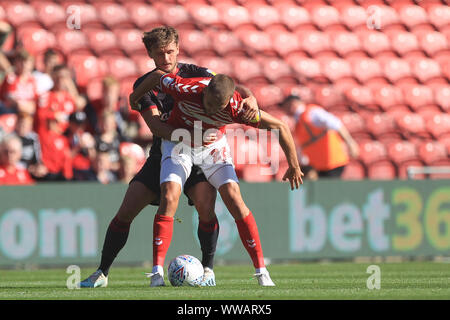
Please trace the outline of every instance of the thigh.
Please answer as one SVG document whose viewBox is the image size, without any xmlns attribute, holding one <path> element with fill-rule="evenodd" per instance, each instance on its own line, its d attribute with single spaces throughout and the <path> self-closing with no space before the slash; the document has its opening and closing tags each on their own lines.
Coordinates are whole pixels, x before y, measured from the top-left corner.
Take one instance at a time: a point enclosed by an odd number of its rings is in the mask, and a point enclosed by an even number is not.
<svg viewBox="0 0 450 320">
<path fill-rule="evenodd" d="M 154 194 L 150 202 L 151 206 L 152 205 L 158 206 L 160 202 L 160 192 L 161 194 L 160 185 L 160 181 L 161 159 L 161 155 L 157 155 L 151 154 L 143 166 L 140 170 L 130 182 L 130 187 L 133 182 L 139 182 L 145 186 L 150 192 Z"/>
<path fill-rule="evenodd" d="M 192 168 L 192 160 L 189 148 L 179 148 L 179 145 L 169 141 L 163 140 L 161 149 L 162 149 L 161 167 L 160 178 L 160 184 L 167 182 L 175 182 L 179 184 L 183 188 L 185 183 L 191 172 Z"/>
<path fill-rule="evenodd" d="M 199 167 L 195 165 L 192 168 L 191 173 L 188 178 L 185 184 L 183 189 L 184 193 L 188 199 L 188 203 L 191 207 L 192 206 L 194 205 L 193 198 L 191 195 L 193 191 L 192 190 L 197 184 L 202 183 L 206 183 L 210 185 L 210 187 L 214 189 L 208 182 L 203 172 L 200 167 Z"/>
<path fill-rule="evenodd" d="M 214 210 L 217 193 L 217 191 L 211 184 L 206 181 L 195 184 L 185 192 L 188 196 L 193 202 L 201 220 L 204 221 L 210 221 L 214 219 L 216 215 Z"/>
<path fill-rule="evenodd" d="M 157 195 L 152 191 L 145 185 L 139 181 L 132 181 L 129 185 L 121 205 L 117 213 L 118 218 L 123 221 L 127 221 L 130 222 L 142 211 L 144 207 L 153 202 L 158 198 L 159 201 L 159 195 Z"/>
</svg>

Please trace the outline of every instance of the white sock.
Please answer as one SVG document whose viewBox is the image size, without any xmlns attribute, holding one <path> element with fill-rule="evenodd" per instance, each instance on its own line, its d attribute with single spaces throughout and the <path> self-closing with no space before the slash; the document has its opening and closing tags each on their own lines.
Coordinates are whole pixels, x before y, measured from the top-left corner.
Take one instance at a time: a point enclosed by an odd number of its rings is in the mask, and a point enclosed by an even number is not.
<svg viewBox="0 0 450 320">
<path fill-rule="evenodd" d="M 164 270 L 162 266 L 158 265 L 154 266 L 153 265 L 152 273 L 161 273 L 159 274 L 164 275 Z"/>
<path fill-rule="evenodd" d="M 260 268 L 256 268 L 255 271 L 256 274 L 263 273 L 268 273 L 267 269 L 264 267 Z"/>
</svg>

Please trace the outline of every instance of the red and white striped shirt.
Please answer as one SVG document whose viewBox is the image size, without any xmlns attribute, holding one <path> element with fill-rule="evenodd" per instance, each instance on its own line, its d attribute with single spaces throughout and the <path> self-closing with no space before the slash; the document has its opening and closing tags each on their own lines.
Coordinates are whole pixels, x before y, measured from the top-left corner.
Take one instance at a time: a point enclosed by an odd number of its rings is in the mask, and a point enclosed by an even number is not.
<svg viewBox="0 0 450 320">
<path fill-rule="evenodd" d="M 207 77 L 197 78 L 185 78 L 172 74 L 166 74 L 160 78 L 160 87 L 162 91 L 172 96 L 175 100 L 175 104 L 167 123 L 176 128 L 181 128 L 194 129 L 194 121 L 201 121 L 203 130 L 214 128 L 218 129 L 224 133 L 226 124 L 239 123 L 243 123 L 254 127 L 258 127 L 259 123 L 249 123 L 242 120 L 243 111 L 240 105 L 243 99 L 239 93 L 235 91 L 228 105 L 222 110 L 213 115 L 207 115 L 204 108 L 202 100 L 202 90 L 209 85 L 211 78 Z"/>
</svg>

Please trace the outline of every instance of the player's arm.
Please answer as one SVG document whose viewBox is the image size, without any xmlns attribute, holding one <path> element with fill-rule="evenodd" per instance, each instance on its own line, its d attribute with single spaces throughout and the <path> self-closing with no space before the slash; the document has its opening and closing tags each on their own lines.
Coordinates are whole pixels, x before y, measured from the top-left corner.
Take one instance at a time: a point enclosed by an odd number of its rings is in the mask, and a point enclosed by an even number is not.
<svg viewBox="0 0 450 320">
<path fill-rule="evenodd" d="M 261 110 L 260 112 L 261 116 L 259 127 L 261 129 L 275 130 L 279 130 L 279 142 L 282 149 L 286 156 L 289 166 L 289 167 L 283 177 L 283 182 L 287 179 L 289 180 L 291 187 L 291 191 L 295 188 L 298 189 L 299 185 L 303 183 L 302 176 L 304 175 L 300 167 L 298 159 L 295 145 L 294 140 L 291 133 L 289 128 L 286 123 L 272 116 L 266 112 Z"/>
<path fill-rule="evenodd" d="M 257 101 L 250 89 L 242 85 L 236 85 L 236 91 L 240 94 L 243 99 L 241 102 L 240 107 L 243 111 L 242 118 L 243 120 L 248 122 L 252 120 L 257 118 L 259 115 L 259 109 Z"/>
<path fill-rule="evenodd" d="M 165 73 L 162 71 L 157 69 L 148 75 L 147 75 L 143 81 L 135 88 L 129 97 L 129 101 L 130 105 L 133 110 L 140 111 L 141 107 L 139 102 L 140 98 L 144 96 L 148 92 L 155 89 L 160 83 L 161 78 Z"/>
</svg>

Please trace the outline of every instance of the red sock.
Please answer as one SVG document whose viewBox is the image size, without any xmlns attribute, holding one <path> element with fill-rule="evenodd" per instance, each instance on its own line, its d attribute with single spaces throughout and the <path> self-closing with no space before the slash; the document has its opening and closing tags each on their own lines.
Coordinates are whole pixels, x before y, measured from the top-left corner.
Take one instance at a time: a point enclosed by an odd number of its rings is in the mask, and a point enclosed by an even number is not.
<svg viewBox="0 0 450 320">
<path fill-rule="evenodd" d="M 260 268 L 265 267 L 263 253 L 260 240 L 257 226 L 254 218 L 251 211 L 248 216 L 241 220 L 235 220 L 241 240 L 243 244 L 250 256 L 253 262 L 254 268 Z"/>
<path fill-rule="evenodd" d="M 153 266 L 158 265 L 163 266 L 165 258 L 171 242 L 173 231 L 173 217 L 163 216 L 165 215 L 156 214 L 154 219 L 153 232 Z"/>
</svg>

